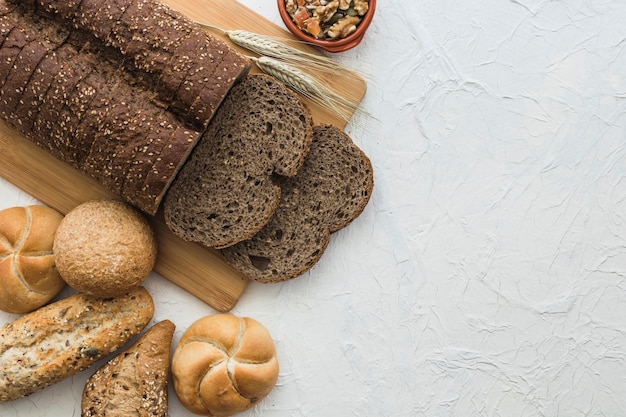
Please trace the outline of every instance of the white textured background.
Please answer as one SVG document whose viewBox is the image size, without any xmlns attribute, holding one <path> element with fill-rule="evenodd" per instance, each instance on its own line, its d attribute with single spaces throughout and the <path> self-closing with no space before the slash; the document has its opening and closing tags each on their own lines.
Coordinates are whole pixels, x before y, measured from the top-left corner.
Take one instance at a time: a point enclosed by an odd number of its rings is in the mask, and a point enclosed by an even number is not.
<svg viewBox="0 0 626 417">
<path fill-rule="evenodd" d="M 347 130 L 374 162 L 376 184 L 373 198 L 365 212 L 351 226 L 335 235 L 321 262 L 305 276 L 280 285 L 250 285 L 232 313 L 253 317 L 266 325 L 276 341 L 281 369 L 277 388 L 260 404 L 242 416 L 532 416 L 561 417 L 626 415 L 626 85 L 626 2 L 615 0 L 451 0 L 381 1 L 366 39 L 358 48 L 336 56 L 342 62 L 369 75 L 369 89 L 362 107 L 377 119 L 357 119 Z M 0 405 L 1 417 L 79 416 L 79 398 L 89 371 L 25 399 Z M 156 320 L 170 318 L 177 324 L 176 341 L 191 322 L 213 310 L 155 274 L 146 283 L 157 302 Z M 0 208 L 31 203 L 33 199 L 0 180 Z M 280 24 L 274 0 L 246 0 L 242 3 Z M 172 394 L 170 408 L 171 417 L 190 417 Z M 0 313 L 0 323 L 15 317 Z"/>
</svg>

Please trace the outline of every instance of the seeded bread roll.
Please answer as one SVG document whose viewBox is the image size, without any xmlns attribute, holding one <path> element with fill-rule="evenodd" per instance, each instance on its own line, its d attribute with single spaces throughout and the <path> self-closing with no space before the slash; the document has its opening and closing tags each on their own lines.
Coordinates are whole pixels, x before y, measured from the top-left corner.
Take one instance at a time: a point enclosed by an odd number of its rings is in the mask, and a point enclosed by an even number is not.
<svg viewBox="0 0 626 417">
<path fill-rule="evenodd" d="M 65 287 L 65 283 L 58 272 L 55 263 L 55 258 L 52 250 L 55 233 L 63 216 L 55 210 L 48 207 L 35 205 L 23 207 L 13 207 L 0 211 L 0 289 L 0 310 L 12 313 L 26 313 L 40 307 L 48 302 Z"/>
<path fill-rule="evenodd" d="M 71 376 L 87 368 L 103 357 L 115 351 L 140 332 L 152 318 L 154 311 L 153 301 L 149 293 L 142 287 L 138 287 L 123 296 L 105 299 L 90 297 L 83 294 L 76 294 L 41 308 L 5 325 L 0 330 L 0 402 L 5 402 L 24 397 Z"/>
<path fill-rule="evenodd" d="M 119 295 L 140 284 L 147 278 L 153 267 L 156 260 L 157 244 L 154 234 L 146 218 L 130 206 L 120 201 L 110 200 L 93 200 L 81 204 L 68 212 L 58 227 L 53 246 L 57 268 L 62 278 L 72 287 L 81 292 L 96 296 L 107 297 Z"/>
<path fill-rule="evenodd" d="M 170 349 L 175 327 L 171 321 L 165 320 L 156 324 L 139 337 L 135 343 L 125 351 L 120 353 L 95 372 L 88 380 L 83 391 L 81 405 L 82 412 L 80 417 L 142 417 L 146 416 L 167 417 L 168 407 L 168 384 L 170 357 Z"/>
<path fill-rule="evenodd" d="M 268 395 L 277 381 L 279 368 L 273 340 L 265 327 L 255 319 L 238 317 L 231 314 L 217 314 L 204 317 L 193 323 L 183 334 L 173 354 L 171 367 L 174 390 L 182 404 L 191 411 L 197 414 L 215 417 L 232 415 L 250 408 L 256 403 Z"/>
<path fill-rule="evenodd" d="M 312 138 L 312 119 L 309 109 L 285 86 L 271 77 L 263 75 L 250 75 L 235 87 L 231 91 L 170 188 L 164 200 L 164 212 L 165 220 L 170 229 L 183 240 L 197 242 L 209 247 L 225 247 L 252 237 L 269 221 L 280 200 L 280 188 L 275 182 L 274 175 L 293 176 L 301 166 L 309 149 Z"/>
<path fill-rule="evenodd" d="M 264 282 L 276 282 L 294 278 L 301 275 L 315 265 L 323 254 L 329 242 L 331 234 L 347 226 L 363 211 L 370 198 L 373 187 L 373 170 L 370 160 L 352 141 L 350 137 L 336 127 L 325 125 L 315 127 L 311 149 L 302 168 L 295 177 L 284 179 L 281 184 L 283 198 L 276 212 L 268 224 L 253 238 L 222 250 L 223 255 L 227 262 L 253 280 Z"/>
</svg>

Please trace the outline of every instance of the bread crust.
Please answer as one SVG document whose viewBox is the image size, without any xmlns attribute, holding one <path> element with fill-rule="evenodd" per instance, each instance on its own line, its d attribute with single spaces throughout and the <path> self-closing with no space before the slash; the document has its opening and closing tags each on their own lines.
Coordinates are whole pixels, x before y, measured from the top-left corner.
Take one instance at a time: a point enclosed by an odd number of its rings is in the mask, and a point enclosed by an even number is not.
<svg viewBox="0 0 626 417">
<path fill-rule="evenodd" d="M 29 312 L 47 303 L 65 287 L 65 283 L 58 272 L 52 248 L 56 231 L 63 217 L 60 213 L 50 207 L 34 205 L 35 206 L 13 207 L 0 211 L 0 289 L 0 310 L 12 313 L 24 313 Z"/>
<path fill-rule="evenodd" d="M 0 329 L 0 402 L 5 402 L 24 397 L 71 376 L 87 368 L 101 358 L 121 347 L 147 325 L 154 313 L 154 304 L 152 298 L 145 288 L 137 287 L 123 296 L 106 299 L 91 297 L 79 293 L 43 307 L 19 318 Z"/>
</svg>

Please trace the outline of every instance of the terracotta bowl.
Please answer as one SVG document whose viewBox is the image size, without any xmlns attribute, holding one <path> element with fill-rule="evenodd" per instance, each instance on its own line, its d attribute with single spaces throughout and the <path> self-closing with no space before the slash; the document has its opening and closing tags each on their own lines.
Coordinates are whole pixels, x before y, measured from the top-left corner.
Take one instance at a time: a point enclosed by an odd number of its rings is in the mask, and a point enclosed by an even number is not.
<svg viewBox="0 0 626 417">
<path fill-rule="evenodd" d="M 282 20 L 289 31 L 299 39 L 303 41 L 316 46 L 333 53 L 346 51 L 358 45 L 361 41 L 373 18 L 376 6 L 376 0 L 369 0 L 369 9 L 358 26 L 355 32 L 345 38 L 334 40 L 323 40 L 317 39 L 298 28 L 287 11 L 286 9 L 285 0 L 277 0 L 278 9 Z"/>
</svg>

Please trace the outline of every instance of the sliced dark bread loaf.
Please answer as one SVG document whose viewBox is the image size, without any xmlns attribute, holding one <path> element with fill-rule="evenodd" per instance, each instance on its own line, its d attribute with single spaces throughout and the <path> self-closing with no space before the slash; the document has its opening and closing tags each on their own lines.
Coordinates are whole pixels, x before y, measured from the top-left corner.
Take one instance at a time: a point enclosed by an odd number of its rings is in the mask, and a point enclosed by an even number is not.
<svg viewBox="0 0 626 417">
<path fill-rule="evenodd" d="M 311 149 L 301 169 L 295 177 L 281 180 L 282 198 L 279 207 L 268 224 L 252 238 L 222 250 L 223 255 L 227 262 L 253 280 L 267 283 L 287 280 L 301 275 L 316 264 L 329 244 L 330 234 L 348 225 L 363 211 L 371 195 L 373 187 L 373 170 L 370 160 L 352 141 L 348 135 L 333 126 L 315 126 Z"/>
<path fill-rule="evenodd" d="M 183 240 L 197 242 L 209 247 L 219 248 L 228 246 L 252 237 L 269 221 L 280 200 L 280 187 L 275 183 L 274 174 L 293 177 L 301 167 L 312 141 L 312 118 L 308 107 L 283 84 L 271 77 L 259 74 L 249 76 L 231 90 L 201 139 L 170 188 L 164 200 L 165 221 L 171 230 Z"/>
<path fill-rule="evenodd" d="M 170 109 L 192 127 L 199 130 L 204 129 L 229 90 L 250 68 L 250 61 L 226 43 L 208 33 L 190 19 L 158 0 L 33 0 L 31 9 L 59 20 L 63 24 L 88 33 L 101 42 L 103 46 L 116 50 L 124 59 L 128 69 L 138 71 L 145 75 L 146 87 L 158 93 L 162 101 L 170 105 Z M 204 92 L 207 85 L 211 87 L 209 92 Z"/>
<path fill-rule="evenodd" d="M 66 27 L 62 21 L 28 10 L 24 4 L 11 8 L 7 0 L 0 0 L 0 93 L 0 117 L 29 139 L 55 156 L 95 179 L 112 192 L 150 215 L 156 214 L 166 190 L 203 132 L 191 128 L 169 109 L 170 105 L 161 101 L 157 93 L 147 88 L 143 73 L 128 69 L 120 52 L 107 47 L 86 31 Z M 221 84 L 224 80 L 217 76 L 212 80 L 204 80 L 209 84 Z M 205 95 L 218 92 L 200 87 L 198 91 Z M 50 5 L 59 5 L 63 2 L 49 2 Z M 92 1 L 83 3 L 95 7 Z"/>
</svg>

